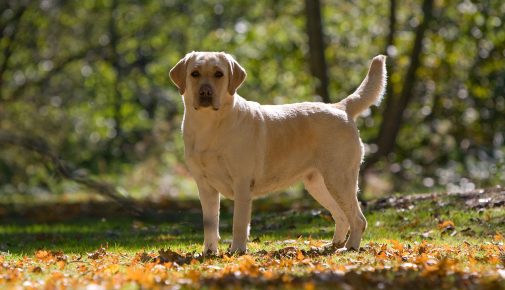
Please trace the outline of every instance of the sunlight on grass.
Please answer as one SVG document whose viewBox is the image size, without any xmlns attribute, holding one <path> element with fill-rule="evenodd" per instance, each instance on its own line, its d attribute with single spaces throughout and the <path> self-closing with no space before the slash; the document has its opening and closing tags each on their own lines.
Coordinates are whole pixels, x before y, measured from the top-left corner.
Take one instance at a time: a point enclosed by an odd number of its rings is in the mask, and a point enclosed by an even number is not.
<svg viewBox="0 0 505 290">
<path fill-rule="evenodd" d="M 200 211 L 176 211 L 157 220 L 137 220 L 127 216 L 109 216 L 105 218 L 75 217 L 62 221 L 42 223 L 16 219 L 0 226 L 0 258 L 3 264 L 0 269 L 0 285 L 32 285 L 36 288 L 61 283 L 69 283 L 74 286 L 93 283 L 107 287 L 124 287 L 133 289 L 166 285 L 181 285 L 194 288 L 204 285 L 221 287 L 225 281 L 231 281 L 233 285 L 246 285 L 260 287 L 271 285 L 326 286 L 342 283 L 358 286 L 377 286 L 379 282 L 389 285 L 430 277 L 432 285 L 451 285 L 466 275 L 473 275 L 475 279 L 469 282 L 481 287 L 502 283 L 505 263 L 504 245 L 505 220 L 505 208 L 473 209 L 469 210 L 453 202 L 440 205 L 433 201 L 422 201 L 406 208 L 393 208 L 365 211 L 369 224 L 362 243 L 362 249 L 357 252 L 337 253 L 323 246 L 331 240 L 334 227 L 329 213 L 309 203 L 295 209 L 276 211 L 259 201 L 254 210 L 248 256 L 232 256 L 226 253 L 231 241 L 231 209 L 225 201 L 221 218 L 221 256 L 206 258 L 201 257 L 203 234 Z M 376 278 L 367 275 L 371 271 L 376 273 Z M 456 280 L 446 279 L 446 275 L 454 276 Z"/>
</svg>

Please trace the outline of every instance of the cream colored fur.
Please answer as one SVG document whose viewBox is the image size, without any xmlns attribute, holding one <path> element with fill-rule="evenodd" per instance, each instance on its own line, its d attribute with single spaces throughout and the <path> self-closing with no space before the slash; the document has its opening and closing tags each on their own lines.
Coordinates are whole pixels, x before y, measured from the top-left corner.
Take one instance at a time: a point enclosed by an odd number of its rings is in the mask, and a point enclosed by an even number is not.
<svg viewBox="0 0 505 290">
<path fill-rule="evenodd" d="M 220 193 L 234 201 L 232 251 L 246 251 L 253 198 L 285 188 L 300 180 L 304 182 L 306 189 L 320 204 L 331 212 L 335 222 L 335 233 L 333 237 L 333 244 L 351 249 L 358 249 L 367 223 L 357 200 L 358 175 L 363 156 L 363 147 L 355 122 L 357 116 L 374 103 L 379 102 L 384 91 L 386 78 L 385 56 L 378 56 L 373 59 L 367 76 L 355 93 L 336 104 L 311 102 L 283 105 L 262 105 L 244 99 L 235 92 L 247 76 L 244 69 L 229 55 L 220 52 L 193 52 L 186 55 L 170 72 L 170 76 L 182 95 L 185 108 L 183 124 L 183 134 L 186 162 L 197 183 L 203 212 L 204 236 L 204 253 L 218 253 Z M 203 106 L 207 100 L 201 98 L 206 94 L 212 94 L 212 102 Z M 350 234 L 346 242 L 348 229 Z M 210 86 L 211 92 L 205 90 Z"/>
</svg>

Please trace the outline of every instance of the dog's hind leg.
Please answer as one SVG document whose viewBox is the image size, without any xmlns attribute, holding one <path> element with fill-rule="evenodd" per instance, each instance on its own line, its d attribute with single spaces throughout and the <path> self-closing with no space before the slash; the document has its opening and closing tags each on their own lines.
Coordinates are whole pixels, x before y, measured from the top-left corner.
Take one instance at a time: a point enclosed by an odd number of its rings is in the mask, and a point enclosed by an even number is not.
<svg viewBox="0 0 505 290">
<path fill-rule="evenodd" d="M 304 179 L 304 183 L 305 187 L 311 196 L 320 204 L 331 213 L 332 217 L 335 222 L 335 230 L 332 241 L 333 245 L 339 248 L 343 247 L 345 243 L 346 235 L 349 229 L 349 225 L 347 218 L 342 210 L 335 200 L 331 195 L 328 190 L 324 182 L 322 175 L 319 172 L 315 171 L 308 174 Z"/>
<path fill-rule="evenodd" d="M 326 171 L 322 172 L 325 183 L 331 195 L 338 204 L 345 215 L 346 216 L 350 226 L 350 234 L 345 246 L 348 249 L 353 249 L 358 250 L 362 236 L 367 226 L 367 221 L 360 208 L 357 196 L 357 191 L 358 187 L 357 183 L 359 170 L 359 166 L 355 168 L 351 168 L 343 172 Z"/>
</svg>

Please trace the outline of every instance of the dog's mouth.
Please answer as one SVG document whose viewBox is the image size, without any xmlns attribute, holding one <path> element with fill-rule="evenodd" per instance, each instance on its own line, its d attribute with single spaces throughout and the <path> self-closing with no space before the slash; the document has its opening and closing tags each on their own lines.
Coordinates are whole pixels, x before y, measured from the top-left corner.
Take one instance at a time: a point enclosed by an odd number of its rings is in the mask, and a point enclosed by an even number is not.
<svg viewBox="0 0 505 290">
<path fill-rule="evenodd" d="M 208 107 L 212 106 L 212 97 L 210 96 L 203 96 L 199 97 L 199 105 L 202 107 Z"/>
</svg>

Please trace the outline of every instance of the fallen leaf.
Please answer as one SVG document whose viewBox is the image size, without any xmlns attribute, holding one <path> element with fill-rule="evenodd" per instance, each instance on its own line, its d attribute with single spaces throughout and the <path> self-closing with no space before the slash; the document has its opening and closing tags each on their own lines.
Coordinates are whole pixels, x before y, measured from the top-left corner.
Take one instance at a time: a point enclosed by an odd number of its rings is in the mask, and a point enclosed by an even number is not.
<svg viewBox="0 0 505 290">
<path fill-rule="evenodd" d="M 313 282 L 307 282 L 303 284 L 303 289 L 306 290 L 315 290 L 316 288 L 315 283 Z"/>
<path fill-rule="evenodd" d="M 393 246 L 393 250 L 394 249 L 401 252 L 401 250 L 402 252 L 404 248 L 402 244 L 396 240 L 391 240 L 391 241 L 393 245 L 392 248 Z"/>
<path fill-rule="evenodd" d="M 117 264 L 112 264 L 108 266 L 107 267 L 104 271 L 105 273 L 110 274 L 114 274 L 118 272 L 120 268 L 121 267 Z"/>
<path fill-rule="evenodd" d="M 45 250 L 38 250 L 37 252 L 36 250 L 35 256 L 38 260 L 45 261 L 50 257 L 50 252 Z"/>
<path fill-rule="evenodd" d="M 149 262 L 153 260 L 153 257 L 152 257 L 148 254 L 145 252 L 141 252 L 143 253 L 136 253 L 136 254 L 133 260 L 135 261 L 139 261 L 143 263 L 145 263 Z"/>
<path fill-rule="evenodd" d="M 158 251 L 159 255 L 157 257 L 160 263 L 173 262 L 178 262 L 184 259 L 184 257 L 178 253 L 173 251 L 169 249 L 165 250 L 166 249 L 161 249 Z"/>
<path fill-rule="evenodd" d="M 41 273 L 42 271 L 41 267 L 39 266 L 35 266 L 31 268 L 30 271 L 32 273 Z"/>
<path fill-rule="evenodd" d="M 300 261 L 304 259 L 305 257 L 301 251 L 299 250 L 298 250 L 297 254 L 297 258 L 296 256 L 297 260 L 298 260 Z"/>
<path fill-rule="evenodd" d="M 107 254 L 106 251 L 106 249 L 102 247 L 101 247 L 94 252 L 92 253 L 87 253 L 88 258 L 94 260 L 101 258 Z"/>
<path fill-rule="evenodd" d="M 450 220 L 444 220 L 446 221 L 441 221 L 438 225 L 439 229 L 444 230 L 449 229 L 447 228 L 454 229 L 455 227 L 455 223 Z"/>
<path fill-rule="evenodd" d="M 66 262 L 62 260 L 58 261 L 57 260 L 56 264 L 59 270 L 63 270 L 65 268 L 66 264 Z"/>
<path fill-rule="evenodd" d="M 386 251 L 382 251 L 382 250 L 374 257 L 378 260 L 387 260 L 388 258 L 387 253 L 386 255 Z"/>
</svg>

